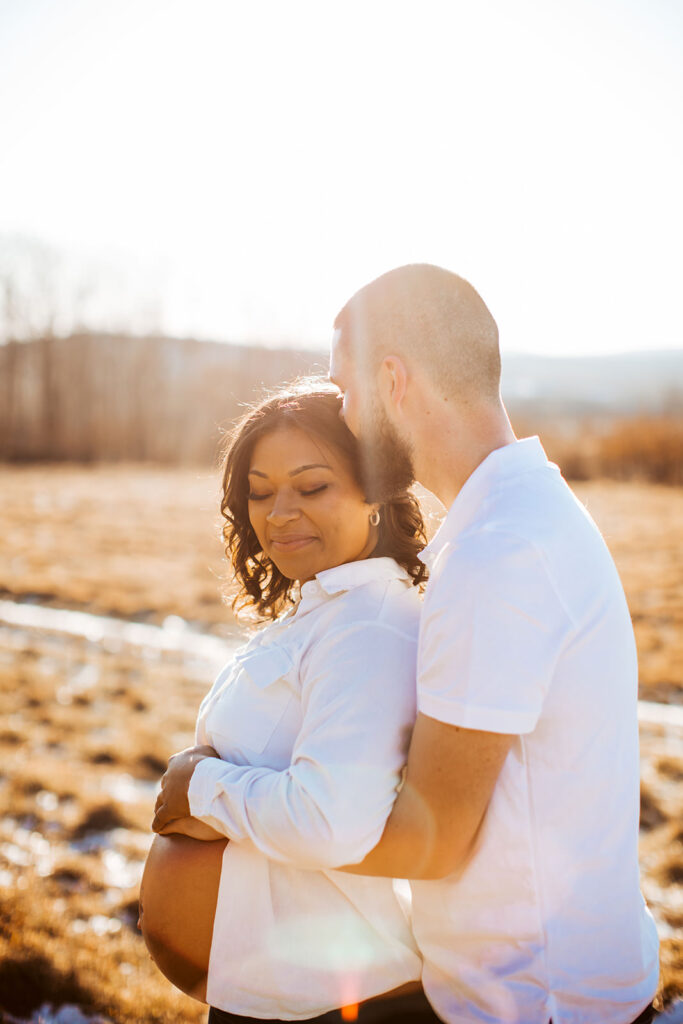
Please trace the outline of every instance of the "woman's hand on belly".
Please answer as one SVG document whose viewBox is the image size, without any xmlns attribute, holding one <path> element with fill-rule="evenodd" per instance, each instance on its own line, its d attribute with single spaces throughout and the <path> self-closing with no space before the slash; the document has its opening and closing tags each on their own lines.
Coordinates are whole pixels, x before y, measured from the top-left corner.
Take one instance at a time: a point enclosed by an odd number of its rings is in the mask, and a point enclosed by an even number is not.
<svg viewBox="0 0 683 1024">
<path fill-rule="evenodd" d="M 206 1002 L 206 984 L 216 905 L 221 873 L 223 851 L 228 840 L 223 836 L 220 841 L 201 841 L 177 834 L 155 836 L 146 863 L 141 886 L 139 926 L 148 949 L 158 968 L 179 989 L 201 1002 Z"/>
<path fill-rule="evenodd" d="M 198 819 L 191 816 L 173 820 L 158 832 L 159 835 L 183 835 L 196 840 L 207 841 L 226 840 L 226 836 Z"/>
<path fill-rule="evenodd" d="M 191 777 L 198 763 L 205 758 L 218 758 L 217 750 L 208 745 L 196 745 L 179 752 L 170 758 L 167 770 L 161 780 L 161 790 L 157 798 L 152 830 L 159 833 L 173 821 L 190 815 L 188 792 Z"/>
</svg>

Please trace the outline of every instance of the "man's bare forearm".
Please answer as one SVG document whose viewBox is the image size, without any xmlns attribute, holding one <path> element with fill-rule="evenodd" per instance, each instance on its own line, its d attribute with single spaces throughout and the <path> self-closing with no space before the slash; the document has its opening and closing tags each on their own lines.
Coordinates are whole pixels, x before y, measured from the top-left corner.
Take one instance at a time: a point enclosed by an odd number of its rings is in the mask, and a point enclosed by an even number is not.
<svg viewBox="0 0 683 1024">
<path fill-rule="evenodd" d="M 360 864 L 347 866 L 343 869 L 360 874 L 419 879 L 439 879 L 462 869 L 470 855 L 498 777 L 510 748 L 515 740 L 514 736 L 464 729 L 419 714 L 410 746 L 405 783 L 398 796 L 379 842 Z"/>
<path fill-rule="evenodd" d="M 379 842 L 359 864 L 345 866 L 341 869 L 349 873 L 376 876 L 417 879 L 436 879 L 444 877 L 456 869 L 459 860 L 458 851 L 452 848 L 444 852 L 439 841 L 438 823 L 426 803 L 412 786 L 406 782 L 398 796 Z M 465 843 L 462 852 L 462 858 L 466 855 L 470 843 Z"/>
</svg>

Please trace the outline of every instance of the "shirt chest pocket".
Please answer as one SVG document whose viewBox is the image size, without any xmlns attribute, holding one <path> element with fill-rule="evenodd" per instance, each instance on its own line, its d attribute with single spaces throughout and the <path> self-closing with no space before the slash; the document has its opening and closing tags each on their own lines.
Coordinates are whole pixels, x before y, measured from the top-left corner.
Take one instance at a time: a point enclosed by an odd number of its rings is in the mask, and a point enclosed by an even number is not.
<svg viewBox="0 0 683 1024">
<path fill-rule="evenodd" d="M 293 698 L 293 690 L 288 677 L 293 668 L 292 658 L 280 647 L 258 647 L 236 655 L 236 665 L 230 682 L 221 690 L 207 715 L 206 724 L 209 733 L 217 736 L 216 748 L 224 758 L 230 749 L 243 749 L 259 753 L 264 750 Z"/>
</svg>

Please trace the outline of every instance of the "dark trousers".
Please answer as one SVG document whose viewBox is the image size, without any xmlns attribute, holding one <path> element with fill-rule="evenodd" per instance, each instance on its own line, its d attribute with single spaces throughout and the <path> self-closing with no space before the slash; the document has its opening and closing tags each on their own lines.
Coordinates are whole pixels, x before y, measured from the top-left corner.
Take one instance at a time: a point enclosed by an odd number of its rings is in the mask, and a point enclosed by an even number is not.
<svg viewBox="0 0 683 1024">
<path fill-rule="evenodd" d="M 642 1012 L 631 1024 L 650 1024 L 658 1015 L 655 1011 L 651 1003 Z"/>
<path fill-rule="evenodd" d="M 651 1024 L 651 1022 L 655 1020 L 656 1014 L 652 1005 L 650 1003 L 642 1012 L 631 1024 Z M 548 1024 L 553 1024 L 552 1019 Z"/>
<path fill-rule="evenodd" d="M 438 1024 L 441 1020 L 434 1012 L 423 993 L 416 993 L 411 995 L 370 1001 L 359 1006 L 356 1020 L 361 1024 Z M 263 1019 L 242 1016 L 211 1007 L 207 1024 L 264 1024 Z M 323 1015 L 308 1019 L 307 1024 L 340 1024 L 343 1020 L 341 1010 L 333 1010 Z M 648 1006 L 631 1024 L 649 1024 L 656 1019 L 653 1006 Z M 292 1024 L 272 1019 L 269 1024 Z"/>
<path fill-rule="evenodd" d="M 437 1017 L 423 993 L 419 992 L 408 995 L 375 999 L 360 1004 L 355 1019 L 359 1024 L 439 1024 L 441 1018 Z M 235 1014 L 212 1007 L 209 1013 L 208 1024 L 264 1024 L 264 1020 Z M 341 1009 L 337 1009 L 307 1020 L 306 1024 L 341 1024 L 344 1020 Z M 293 1024 L 270 1019 L 270 1024 Z M 347 1016 L 347 1020 L 353 1019 Z"/>
</svg>

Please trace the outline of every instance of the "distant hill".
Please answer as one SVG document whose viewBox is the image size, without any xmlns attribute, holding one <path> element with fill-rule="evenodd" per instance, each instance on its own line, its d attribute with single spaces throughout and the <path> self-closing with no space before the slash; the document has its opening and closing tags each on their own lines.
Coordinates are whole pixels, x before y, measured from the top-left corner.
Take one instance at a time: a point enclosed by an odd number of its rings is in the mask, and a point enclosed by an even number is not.
<svg viewBox="0 0 683 1024">
<path fill-rule="evenodd" d="M 536 416 L 559 415 L 578 417 L 589 415 L 607 416 L 678 411 L 683 416 L 683 349 L 627 353 L 606 356 L 553 358 L 527 354 L 503 354 L 502 391 L 507 404 L 515 411 L 532 413 Z"/>
</svg>

